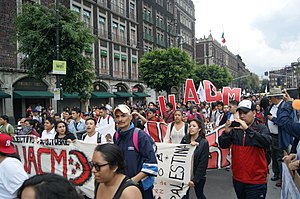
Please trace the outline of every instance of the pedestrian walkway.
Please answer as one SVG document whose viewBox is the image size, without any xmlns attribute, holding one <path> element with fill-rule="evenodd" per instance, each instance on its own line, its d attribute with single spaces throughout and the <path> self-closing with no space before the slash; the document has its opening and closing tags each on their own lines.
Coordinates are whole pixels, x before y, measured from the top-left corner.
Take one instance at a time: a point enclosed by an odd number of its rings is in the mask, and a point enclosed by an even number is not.
<svg viewBox="0 0 300 199">
<path fill-rule="evenodd" d="M 232 184 L 232 175 L 231 170 L 228 171 L 224 169 L 218 169 L 220 170 L 214 169 L 216 170 L 208 170 L 207 173 L 206 183 L 204 188 L 204 192 L 207 199 L 213 199 L 217 198 L 224 199 L 232 199 L 237 198 Z M 279 188 L 275 186 L 276 182 L 270 180 L 270 179 L 273 175 L 274 174 L 269 174 L 268 179 L 268 184 L 267 199 L 280 199 L 280 188 Z M 196 195 L 195 197 L 193 190 L 191 193 L 191 197 L 189 198 L 196 199 Z"/>
</svg>

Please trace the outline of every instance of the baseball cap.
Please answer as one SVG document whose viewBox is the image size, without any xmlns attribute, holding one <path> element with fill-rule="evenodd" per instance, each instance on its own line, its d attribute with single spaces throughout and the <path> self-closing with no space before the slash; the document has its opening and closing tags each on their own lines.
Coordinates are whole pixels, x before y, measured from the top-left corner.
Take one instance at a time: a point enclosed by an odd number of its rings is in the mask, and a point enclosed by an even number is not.
<svg viewBox="0 0 300 199">
<path fill-rule="evenodd" d="M 117 106 L 114 110 L 114 114 L 115 116 L 115 112 L 118 110 L 122 112 L 123 113 L 127 114 L 131 114 L 131 110 L 130 109 L 127 105 L 123 104 L 121 104 Z"/>
<path fill-rule="evenodd" d="M 12 144 L 12 140 L 11 136 L 8 136 L 10 135 L 4 133 L 0 133 L 0 152 L 6 154 L 14 154 L 16 152 Z"/>
<path fill-rule="evenodd" d="M 247 112 L 255 110 L 255 105 L 252 101 L 248 100 L 243 100 L 238 104 L 237 111 L 238 111 L 240 110 L 247 113 Z"/>
<path fill-rule="evenodd" d="M 89 113 L 88 112 L 84 112 L 83 115 L 84 116 L 89 116 Z"/>
</svg>

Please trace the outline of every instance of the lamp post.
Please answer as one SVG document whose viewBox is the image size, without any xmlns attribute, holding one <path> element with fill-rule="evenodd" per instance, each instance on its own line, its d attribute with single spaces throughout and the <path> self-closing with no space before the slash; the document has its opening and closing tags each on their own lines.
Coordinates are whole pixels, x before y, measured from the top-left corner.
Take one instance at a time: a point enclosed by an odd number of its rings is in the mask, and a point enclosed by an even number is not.
<svg viewBox="0 0 300 199">
<path fill-rule="evenodd" d="M 296 86 L 298 89 L 298 70 L 300 61 L 300 57 L 298 57 L 297 60 L 296 72 L 295 76 L 296 74 Z"/>
</svg>

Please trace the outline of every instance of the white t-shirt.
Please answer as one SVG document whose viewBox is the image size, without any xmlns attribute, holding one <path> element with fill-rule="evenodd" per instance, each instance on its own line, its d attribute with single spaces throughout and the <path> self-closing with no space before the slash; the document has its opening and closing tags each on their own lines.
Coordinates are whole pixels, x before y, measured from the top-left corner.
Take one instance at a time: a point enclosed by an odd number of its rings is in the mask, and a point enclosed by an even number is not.
<svg viewBox="0 0 300 199">
<path fill-rule="evenodd" d="M 92 136 L 90 137 L 87 133 L 83 141 L 86 143 L 92 143 L 97 144 L 98 132 L 97 132 Z"/>
<path fill-rule="evenodd" d="M 11 199 L 16 198 L 16 193 L 17 191 L 23 183 L 28 177 L 27 173 L 25 171 L 23 166 L 21 162 L 15 158 L 7 157 L 0 164 L 0 198 L 3 199 Z"/>
<path fill-rule="evenodd" d="M 278 135 L 278 126 L 274 124 L 271 120 L 268 120 L 268 125 L 270 132 L 270 133 Z M 282 100 L 276 105 L 274 104 L 271 109 L 270 112 L 271 113 L 273 117 L 277 117 L 277 112 L 279 107 L 282 102 Z"/>
<path fill-rule="evenodd" d="M 171 124 L 173 123 L 169 123 L 167 127 L 167 129 L 165 137 L 163 141 L 165 143 L 169 143 L 180 144 L 182 139 L 185 135 L 185 122 L 183 125 L 179 130 L 176 130 L 175 123 L 172 129 L 172 133 L 171 130 Z"/>
<path fill-rule="evenodd" d="M 98 119 L 97 124 L 96 131 L 101 133 L 101 143 L 103 144 L 108 142 L 107 139 L 108 138 L 114 138 L 113 137 L 116 130 L 115 129 L 115 122 L 112 116 L 107 115 L 107 117 L 105 119 L 103 118 L 102 117 Z M 111 135 L 108 137 L 107 136 L 109 134 Z"/>
<path fill-rule="evenodd" d="M 48 132 L 45 130 L 43 130 L 41 138 L 42 140 L 45 139 L 54 139 L 55 138 L 56 132 L 54 129 L 54 128 L 49 132 Z"/>
</svg>

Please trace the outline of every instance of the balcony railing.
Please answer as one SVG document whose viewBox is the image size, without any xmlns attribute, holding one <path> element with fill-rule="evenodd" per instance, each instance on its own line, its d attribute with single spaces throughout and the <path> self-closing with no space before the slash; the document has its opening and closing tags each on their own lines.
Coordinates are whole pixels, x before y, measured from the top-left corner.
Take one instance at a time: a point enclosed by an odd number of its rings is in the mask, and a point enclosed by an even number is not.
<svg viewBox="0 0 300 199">
<path fill-rule="evenodd" d="M 166 45 L 165 46 L 165 41 L 160 39 L 156 39 L 156 43 L 160 46 L 165 47 Z"/>
<path fill-rule="evenodd" d="M 153 23 L 153 19 L 150 14 L 144 13 L 143 14 L 143 19 L 148 22 L 151 23 Z"/>
<path fill-rule="evenodd" d="M 149 33 L 144 33 L 143 37 L 144 36 L 143 38 L 145 39 L 153 42 L 153 35 L 147 34 Z"/>
<path fill-rule="evenodd" d="M 164 24 L 161 20 L 157 20 L 156 22 L 156 26 L 162 29 L 166 28 L 165 27 Z"/>
<path fill-rule="evenodd" d="M 111 6 L 111 10 L 115 12 L 120 14 L 121 15 L 125 16 L 125 9 L 120 7 L 117 5 L 112 3 Z"/>
<path fill-rule="evenodd" d="M 120 43 L 125 44 L 127 43 L 127 39 L 126 36 L 122 36 L 114 33 L 112 33 L 112 41 Z"/>
</svg>

